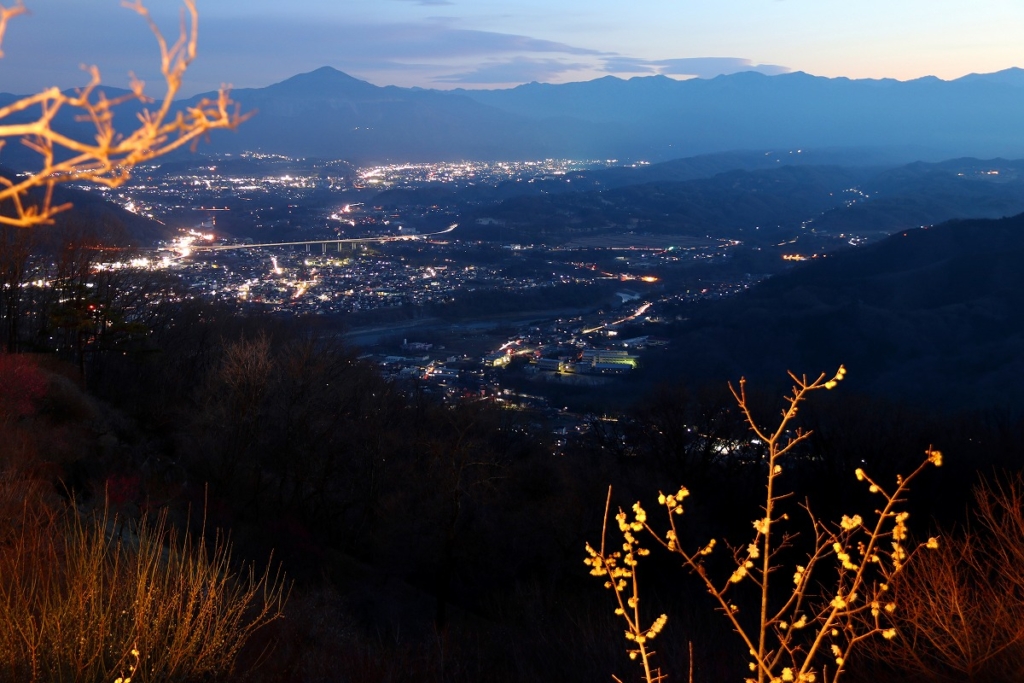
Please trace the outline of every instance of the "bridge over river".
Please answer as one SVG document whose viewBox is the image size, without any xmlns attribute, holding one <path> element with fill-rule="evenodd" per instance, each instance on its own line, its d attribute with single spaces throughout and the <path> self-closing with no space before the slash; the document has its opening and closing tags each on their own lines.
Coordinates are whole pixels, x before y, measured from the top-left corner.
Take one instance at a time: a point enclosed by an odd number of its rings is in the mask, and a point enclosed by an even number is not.
<svg viewBox="0 0 1024 683">
<path fill-rule="evenodd" d="M 304 246 L 307 253 L 311 252 L 314 245 L 321 245 L 322 253 L 326 254 L 330 245 L 336 245 L 337 251 L 341 252 L 345 245 L 355 245 L 361 243 L 378 243 L 422 240 L 450 233 L 458 227 L 457 222 L 444 230 L 431 233 L 391 236 L 316 240 L 305 240 L 284 242 L 232 244 L 228 245 L 211 245 L 189 244 L 187 248 L 189 252 L 206 251 L 217 251 L 279 247 L 291 247 Z"/>
</svg>

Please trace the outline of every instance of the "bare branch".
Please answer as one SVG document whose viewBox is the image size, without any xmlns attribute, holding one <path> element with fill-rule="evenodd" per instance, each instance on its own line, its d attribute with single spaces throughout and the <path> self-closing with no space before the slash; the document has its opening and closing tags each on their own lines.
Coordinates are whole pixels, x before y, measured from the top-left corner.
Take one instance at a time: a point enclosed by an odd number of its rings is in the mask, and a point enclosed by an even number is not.
<svg viewBox="0 0 1024 683">
<path fill-rule="evenodd" d="M 87 69 L 90 82 L 70 96 L 53 87 L 0 108 L 0 142 L 17 138 L 40 157 L 39 167 L 27 176 L 0 183 L 0 206 L 9 201 L 13 215 L 0 215 L 0 224 L 18 227 L 30 227 L 52 223 L 54 216 L 69 209 L 70 204 L 53 204 L 53 189 L 57 184 L 69 182 L 89 182 L 112 188 L 120 186 L 128 180 L 134 167 L 188 145 L 194 145 L 200 137 L 218 129 L 233 129 L 247 118 L 230 98 L 230 88 L 223 86 L 215 99 L 206 98 L 193 105 L 172 113 L 183 76 L 197 53 L 198 15 L 194 0 L 183 0 L 180 28 L 176 41 L 169 45 L 141 0 L 121 4 L 146 19 L 160 51 L 164 93 L 156 100 L 146 95 L 144 84 L 132 74 L 130 94 L 111 99 L 98 89 L 101 83 L 100 71 L 94 66 Z M 126 132 L 118 131 L 113 124 L 116 108 L 133 101 L 145 104 L 158 103 L 154 109 L 145 108 L 138 116 L 137 127 Z M 64 109 L 74 110 L 74 120 L 91 124 L 92 135 L 79 139 L 55 130 L 52 126 L 57 114 Z M 10 8 L 0 6 L 0 41 L 10 19 L 26 11 L 20 1 Z M 12 115 L 37 109 L 40 114 L 28 123 L 1 123 Z M 45 189 L 43 198 L 37 203 L 27 203 L 24 198 L 35 188 Z"/>
</svg>

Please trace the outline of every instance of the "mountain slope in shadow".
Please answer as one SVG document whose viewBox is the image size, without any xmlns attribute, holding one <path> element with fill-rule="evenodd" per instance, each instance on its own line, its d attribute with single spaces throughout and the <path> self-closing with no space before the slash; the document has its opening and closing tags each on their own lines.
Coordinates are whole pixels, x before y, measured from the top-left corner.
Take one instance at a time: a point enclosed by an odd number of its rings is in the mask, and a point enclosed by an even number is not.
<svg viewBox="0 0 1024 683">
<path fill-rule="evenodd" d="M 833 255 L 772 278 L 734 299 L 705 306 L 676 330 L 671 371 L 690 377 L 750 377 L 774 381 L 789 369 L 801 372 L 833 371 L 842 362 L 849 368 L 848 388 L 923 403 L 939 409 L 999 407 L 1020 413 L 1024 408 L 1024 216 L 1001 219 L 954 221 L 930 228 L 904 231 L 870 246 Z"/>
</svg>

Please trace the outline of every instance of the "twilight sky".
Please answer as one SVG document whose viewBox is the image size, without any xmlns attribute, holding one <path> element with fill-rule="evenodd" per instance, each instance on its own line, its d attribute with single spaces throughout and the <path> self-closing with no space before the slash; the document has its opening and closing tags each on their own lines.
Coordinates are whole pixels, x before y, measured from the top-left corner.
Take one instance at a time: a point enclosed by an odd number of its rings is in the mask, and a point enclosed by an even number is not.
<svg viewBox="0 0 1024 683">
<path fill-rule="evenodd" d="M 772 74 L 798 70 L 817 75 L 909 79 L 932 74 L 944 79 L 1024 65 L 1024 1 L 1005 0 L 627 0 L 198 0 L 201 15 L 199 55 L 188 76 L 184 94 L 213 90 L 223 82 L 239 87 L 261 87 L 327 64 L 375 84 L 447 88 L 507 87 L 530 81 L 554 82 L 581 81 L 610 74 L 622 77 L 660 73 L 677 77 L 706 77 L 752 69 Z M 129 70 L 150 82 L 158 81 L 156 46 L 141 19 L 114 0 L 24 0 L 33 15 L 13 20 L 3 44 L 5 56 L 0 63 L 0 92 L 28 93 L 53 84 L 68 88 L 84 83 L 80 63 L 99 64 L 107 84 L 125 86 Z M 174 0 L 147 0 L 168 36 L 176 33 L 178 3 Z"/>
</svg>

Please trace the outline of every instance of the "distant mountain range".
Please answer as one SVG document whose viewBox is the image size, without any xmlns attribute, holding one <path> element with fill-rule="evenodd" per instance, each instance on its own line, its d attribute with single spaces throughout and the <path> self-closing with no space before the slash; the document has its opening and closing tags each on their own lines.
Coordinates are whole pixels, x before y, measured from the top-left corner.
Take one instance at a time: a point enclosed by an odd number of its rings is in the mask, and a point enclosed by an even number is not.
<svg viewBox="0 0 1024 683">
<path fill-rule="evenodd" d="M 624 80 L 612 77 L 565 85 L 531 84 L 507 90 L 461 90 L 453 92 L 374 86 L 327 67 L 265 88 L 236 91 L 235 96 L 244 107 L 261 112 L 234 136 L 218 136 L 214 147 L 226 152 L 255 148 L 292 155 L 368 160 L 513 159 L 554 157 L 662 160 L 737 149 L 874 148 L 902 161 L 970 156 L 1022 156 L 1024 149 L 1024 70 L 1015 69 L 946 82 L 932 77 L 913 81 L 828 79 L 800 73 L 768 76 L 752 72 L 682 82 L 659 76 Z"/>
<path fill-rule="evenodd" d="M 368 84 L 327 66 L 264 88 L 236 90 L 233 95 L 244 109 L 259 112 L 235 134 L 214 135 L 212 149 L 221 152 L 257 150 L 291 156 L 345 159 L 357 162 L 481 159 L 592 158 L 655 161 L 730 150 L 867 149 L 866 161 L 891 163 L 968 156 L 1024 157 L 1024 69 L 968 76 L 952 81 L 924 78 L 908 82 L 815 77 L 801 72 L 772 76 L 751 72 L 680 82 L 660 75 L 623 80 L 611 76 L 588 82 L 555 85 L 534 83 L 510 89 L 441 91 Z M 0 106 L 15 97 L 0 94 Z M 82 124 L 67 120 L 60 125 L 71 127 Z"/>
</svg>

